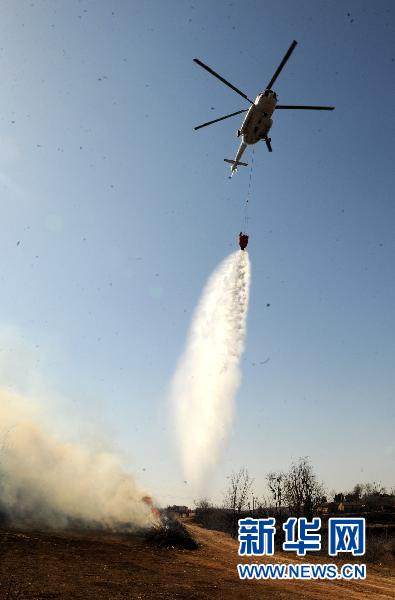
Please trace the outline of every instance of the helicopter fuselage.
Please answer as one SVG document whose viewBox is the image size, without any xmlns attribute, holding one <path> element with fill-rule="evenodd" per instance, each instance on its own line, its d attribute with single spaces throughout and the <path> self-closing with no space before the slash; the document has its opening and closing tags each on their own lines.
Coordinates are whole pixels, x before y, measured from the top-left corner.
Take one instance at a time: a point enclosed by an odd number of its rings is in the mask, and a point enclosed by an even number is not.
<svg viewBox="0 0 395 600">
<path fill-rule="evenodd" d="M 276 107 L 277 99 L 276 93 L 270 90 L 266 90 L 258 95 L 253 103 L 250 107 L 243 122 L 242 126 L 237 135 L 241 135 L 244 143 L 248 145 L 254 144 L 261 140 L 266 139 L 272 125 L 272 121 L 271 117 Z"/>
<path fill-rule="evenodd" d="M 239 165 L 248 166 L 248 163 L 241 162 L 242 156 L 248 146 L 256 143 L 261 140 L 265 141 L 268 151 L 272 152 L 271 140 L 268 136 L 270 130 L 272 126 L 272 116 L 274 111 L 279 109 L 320 110 L 334 110 L 333 106 L 286 105 L 277 104 L 277 94 L 271 89 L 298 43 L 294 40 L 281 61 L 263 92 L 256 97 L 254 102 L 241 90 L 228 81 L 210 67 L 197 58 L 193 59 L 195 63 L 204 69 L 250 103 L 250 108 L 239 110 L 204 123 L 193 129 L 197 130 L 243 113 L 247 113 L 241 127 L 237 132 L 237 136 L 242 138 L 234 160 L 226 158 L 223 160 L 231 165 L 231 175 L 236 172 Z"/>
</svg>

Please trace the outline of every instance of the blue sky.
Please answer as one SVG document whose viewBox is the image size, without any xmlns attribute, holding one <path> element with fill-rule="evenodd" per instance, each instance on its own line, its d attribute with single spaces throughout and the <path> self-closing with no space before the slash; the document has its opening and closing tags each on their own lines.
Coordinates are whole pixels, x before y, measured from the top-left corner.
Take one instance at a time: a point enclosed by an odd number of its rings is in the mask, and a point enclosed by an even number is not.
<svg viewBox="0 0 395 600">
<path fill-rule="evenodd" d="M 224 256 L 235 249 L 235 238 L 241 226 L 249 172 L 241 169 L 230 182 L 223 158 L 235 156 L 238 117 L 194 133 L 193 125 L 247 107 L 243 99 L 191 62 L 197 56 L 252 97 L 263 89 L 293 39 L 299 44 L 275 85 L 281 103 L 334 104 L 334 113 L 282 111 L 274 115 L 271 155 L 262 143 L 256 146 L 250 216 L 251 299 L 242 384 L 237 397 L 237 416 L 229 445 L 206 492 L 219 499 L 231 470 L 245 464 L 256 479 L 256 493 L 263 494 L 265 472 L 286 468 L 293 459 L 307 454 L 330 491 L 372 480 L 394 485 L 394 217 L 394 141 L 395 10 L 392 2 L 267 1 L 223 2 L 142 1 L 3 2 L 0 11 L 0 62 L 3 82 L 0 97 L 0 191 L 2 214 L 0 229 L 0 385 L 48 399 L 48 409 L 65 436 L 82 439 L 90 435 L 104 435 L 124 456 L 139 480 L 164 502 L 191 502 L 194 493 L 184 484 L 174 443 L 174 429 L 167 400 L 169 383 L 184 345 L 191 315 L 207 277 Z"/>
</svg>

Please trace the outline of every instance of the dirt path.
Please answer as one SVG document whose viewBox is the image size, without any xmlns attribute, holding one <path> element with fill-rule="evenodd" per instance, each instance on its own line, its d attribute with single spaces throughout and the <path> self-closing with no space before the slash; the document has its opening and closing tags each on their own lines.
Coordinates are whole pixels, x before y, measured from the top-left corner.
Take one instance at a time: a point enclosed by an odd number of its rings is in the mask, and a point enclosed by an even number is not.
<svg viewBox="0 0 395 600">
<path fill-rule="evenodd" d="M 388 567 L 368 567 L 368 579 L 363 582 L 343 582 L 239 581 L 237 573 L 237 543 L 223 533 L 205 530 L 193 524 L 187 524 L 188 529 L 201 544 L 198 550 L 167 549 L 149 545 L 143 538 L 105 533 L 81 533 L 61 532 L 57 533 L 0 531 L 0 600 L 6 600 L 9 587 L 12 581 L 10 600 L 46 600 L 53 599 L 104 600 L 108 599 L 165 600 L 230 600 L 300 598 L 309 598 L 329 600 L 367 598 L 375 600 L 395 598 L 395 579 L 391 578 Z M 269 562 L 285 562 L 288 557 L 272 557 Z"/>
</svg>

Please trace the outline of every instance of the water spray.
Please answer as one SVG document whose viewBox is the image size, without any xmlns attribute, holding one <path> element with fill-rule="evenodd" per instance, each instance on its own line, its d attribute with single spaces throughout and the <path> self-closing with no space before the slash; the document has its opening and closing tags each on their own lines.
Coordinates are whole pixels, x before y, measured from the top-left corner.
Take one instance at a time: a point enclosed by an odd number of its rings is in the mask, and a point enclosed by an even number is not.
<svg viewBox="0 0 395 600">
<path fill-rule="evenodd" d="M 193 317 L 185 351 L 178 364 L 171 387 L 171 395 L 177 430 L 181 459 L 186 479 L 197 487 L 202 483 L 206 474 L 216 465 L 221 450 L 227 441 L 234 415 L 234 398 L 240 383 L 239 361 L 244 348 L 250 281 L 250 265 L 248 253 L 242 250 L 233 253 L 223 260 L 208 280 Z"/>
</svg>

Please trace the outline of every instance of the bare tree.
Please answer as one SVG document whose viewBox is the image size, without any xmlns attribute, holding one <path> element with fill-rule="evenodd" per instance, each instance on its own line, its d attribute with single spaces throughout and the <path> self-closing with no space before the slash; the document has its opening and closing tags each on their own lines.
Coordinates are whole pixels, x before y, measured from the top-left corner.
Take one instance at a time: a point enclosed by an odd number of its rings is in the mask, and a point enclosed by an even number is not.
<svg viewBox="0 0 395 600">
<path fill-rule="evenodd" d="M 353 491 L 354 496 L 357 501 L 361 500 L 362 495 L 363 491 L 363 485 L 359 483 L 354 486 Z"/>
<path fill-rule="evenodd" d="M 362 486 L 364 492 L 363 495 L 366 500 L 369 497 L 380 496 L 386 494 L 386 489 L 381 483 L 375 482 L 371 482 L 373 483 L 368 483 Z"/>
<path fill-rule="evenodd" d="M 205 527 L 210 528 L 213 521 L 213 517 L 216 511 L 212 504 L 208 498 L 202 498 L 198 500 L 194 500 L 195 508 L 195 513 L 194 520 L 199 523 Z"/>
<path fill-rule="evenodd" d="M 333 497 L 333 502 L 337 503 L 344 502 L 345 498 L 344 494 L 341 492 L 335 493 L 337 492 L 332 491 L 331 493 L 332 499 Z"/>
<path fill-rule="evenodd" d="M 201 510 L 204 511 L 209 509 L 212 508 L 213 505 L 212 504 L 208 498 L 202 498 L 198 500 L 194 500 L 194 503 L 197 510 Z"/>
<path fill-rule="evenodd" d="M 233 515 L 232 522 L 232 535 L 235 535 L 237 530 L 237 522 L 243 509 L 246 507 L 249 494 L 252 488 L 253 480 L 250 476 L 248 471 L 244 466 L 236 472 L 232 472 L 229 478 L 229 485 L 225 497 L 225 506 L 231 510 Z"/>
<path fill-rule="evenodd" d="M 364 484 L 356 484 L 351 492 L 346 493 L 345 496 L 345 500 L 348 502 L 359 502 L 362 498 L 364 491 Z"/>
<path fill-rule="evenodd" d="M 283 514 L 282 507 L 283 509 L 283 501 L 285 494 L 285 483 L 286 477 L 284 473 L 278 472 L 272 472 L 267 474 L 266 478 L 269 489 L 271 493 L 270 499 L 274 506 L 275 510 L 275 514 L 276 518 L 282 520 Z"/>
<path fill-rule="evenodd" d="M 346 502 L 365 502 L 373 500 L 381 497 L 387 495 L 386 489 L 381 483 L 375 482 L 370 483 L 365 484 L 359 483 L 354 486 L 353 490 L 345 494 L 345 498 Z"/>
<path fill-rule="evenodd" d="M 317 507 L 323 500 L 324 496 L 323 485 L 318 482 L 310 461 L 308 457 L 303 457 L 291 465 L 289 472 L 285 476 L 285 482 L 284 486 L 286 502 L 292 515 L 297 517 L 304 516 L 311 520 L 314 515 Z"/>
</svg>

